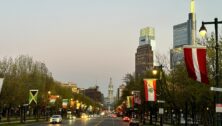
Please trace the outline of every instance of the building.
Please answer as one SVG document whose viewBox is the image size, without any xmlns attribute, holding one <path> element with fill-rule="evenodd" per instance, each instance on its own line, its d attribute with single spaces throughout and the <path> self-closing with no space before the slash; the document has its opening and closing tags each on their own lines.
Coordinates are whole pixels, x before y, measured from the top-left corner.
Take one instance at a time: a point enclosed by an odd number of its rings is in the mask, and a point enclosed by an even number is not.
<svg viewBox="0 0 222 126">
<path fill-rule="evenodd" d="M 93 86 L 95 87 L 91 87 L 89 88 L 84 90 L 83 95 L 87 96 L 88 97 L 94 101 L 96 102 L 103 103 L 104 101 L 104 96 L 99 90 L 99 86 Z"/>
<path fill-rule="evenodd" d="M 121 100 L 121 98 L 123 94 L 123 92 L 126 86 L 123 84 L 121 84 L 117 90 L 117 101 Z"/>
<path fill-rule="evenodd" d="M 79 93 L 80 90 L 79 89 L 77 86 L 78 85 L 72 82 L 70 82 L 62 84 L 62 86 L 71 88 L 72 92 L 75 93 Z"/>
<path fill-rule="evenodd" d="M 171 68 L 175 66 L 176 64 L 180 63 L 183 59 L 183 51 L 182 49 L 184 45 L 192 45 L 196 44 L 196 26 L 195 5 L 194 0 L 191 0 L 190 11 L 189 15 L 188 16 L 188 20 L 186 22 L 178 24 L 173 26 L 173 49 L 171 49 L 170 54 L 170 60 Z"/>
<path fill-rule="evenodd" d="M 114 94 L 113 96 L 114 91 L 113 93 L 113 86 L 112 79 L 111 77 L 108 85 L 108 96 L 104 98 L 104 104 L 105 108 L 109 111 L 113 110 L 115 99 Z"/>
<path fill-rule="evenodd" d="M 150 44 L 143 44 L 145 45 L 140 45 L 137 49 L 137 51 L 135 55 L 135 71 L 136 75 L 142 75 L 145 71 L 153 68 L 153 53 L 152 48 Z"/>
<path fill-rule="evenodd" d="M 139 43 L 139 47 L 140 46 L 148 44 L 151 45 L 153 53 L 153 64 L 154 66 L 158 65 L 158 63 L 156 59 L 156 48 L 155 33 L 155 29 L 152 27 L 144 27 L 146 28 L 142 28 L 140 31 Z"/>
<path fill-rule="evenodd" d="M 113 91 L 113 87 L 112 78 L 110 78 L 110 81 L 108 87 L 108 96 L 109 102 L 111 105 L 114 101 Z"/>
</svg>

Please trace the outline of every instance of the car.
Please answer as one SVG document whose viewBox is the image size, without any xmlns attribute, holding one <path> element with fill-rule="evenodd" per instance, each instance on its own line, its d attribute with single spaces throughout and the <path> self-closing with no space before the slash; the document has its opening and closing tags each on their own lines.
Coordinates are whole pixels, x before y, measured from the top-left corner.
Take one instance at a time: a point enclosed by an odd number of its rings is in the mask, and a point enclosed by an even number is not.
<svg viewBox="0 0 222 126">
<path fill-rule="evenodd" d="M 83 119 L 87 119 L 89 116 L 87 114 L 83 113 L 82 112 L 81 118 Z"/>
<path fill-rule="evenodd" d="M 62 123 L 62 116 L 60 115 L 52 115 L 52 118 L 51 116 L 49 122 L 52 123 Z"/>
<path fill-rule="evenodd" d="M 124 118 L 123 116 L 123 121 L 128 122 L 130 121 L 130 118 L 126 116 Z"/>
<path fill-rule="evenodd" d="M 111 116 L 112 118 L 116 118 L 118 116 L 116 114 L 112 114 Z"/>
<path fill-rule="evenodd" d="M 132 118 L 129 123 L 129 126 L 139 126 L 139 120 L 135 118 Z"/>
</svg>

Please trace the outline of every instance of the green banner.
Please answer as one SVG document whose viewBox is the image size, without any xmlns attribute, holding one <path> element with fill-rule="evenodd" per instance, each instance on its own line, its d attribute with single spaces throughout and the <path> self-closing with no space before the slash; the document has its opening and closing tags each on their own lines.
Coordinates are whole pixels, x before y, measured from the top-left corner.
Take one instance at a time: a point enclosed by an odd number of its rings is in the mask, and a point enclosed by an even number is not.
<svg viewBox="0 0 222 126">
<path fill-rule="evenodd" d="M 63 108 L 67 108 L 68 103 L 68 99 L 62 99 L 62 106 Z"/>
<path fill-rule="evenodd" d="M 30 90 L 29 93 L 29 104 L 33 103 L 31 102 L 34 101 L 36 105 L 37 103 L 38 90 Z"/>
</svg>

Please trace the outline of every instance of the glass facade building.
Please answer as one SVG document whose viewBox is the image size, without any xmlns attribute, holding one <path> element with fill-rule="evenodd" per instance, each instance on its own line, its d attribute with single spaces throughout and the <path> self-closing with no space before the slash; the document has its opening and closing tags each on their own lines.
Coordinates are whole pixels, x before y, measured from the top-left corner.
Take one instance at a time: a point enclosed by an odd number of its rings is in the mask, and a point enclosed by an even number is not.
<svg viewBox="0 0 222 126">
<path fill-rule="evenodd" d="M 191 45 L 192 43 L 192 27 L 194 26 L 192 22 L 193 18 L 192 20 L 193 15 L 192 17 L 193 14 L 191 12 L 189 15 L 189 19 L 187 20 L 188 21 L 174 26 L 173 27 L 173 48 L 183 47 L 181 46 L 186 45 Z"/>
<path fill-rule="evenodd" d="M 180 63 L 183 59 L 183 49 L 182 49 L 184 45 L 193 45 L 191 44 L 195 43 L 195 38 L 196 20 L 192 18 L 195 18 L 194 13 L 189 13 L 188 20 L 186 22 L 176 25 L 173 26 L 173 49 L 170 50 L 170 64 L 171 68 L 175 66 L 175 65 Z"/>
</svg>

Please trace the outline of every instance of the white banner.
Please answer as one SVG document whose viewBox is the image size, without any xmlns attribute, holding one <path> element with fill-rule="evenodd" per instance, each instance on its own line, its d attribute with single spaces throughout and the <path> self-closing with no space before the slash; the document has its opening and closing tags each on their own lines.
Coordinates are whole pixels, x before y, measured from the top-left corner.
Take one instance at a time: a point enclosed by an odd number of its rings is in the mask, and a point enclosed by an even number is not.
<svg viewBox="0 0 222 126">
<path fill-rule="evenodd" d="M 222 104 L 216 104 L 216 113 L 222 113 Z"/>
<path fill-rule="evenodd" d="M 4 78 L 0 78 L 0 95 L 1 93 L 1 92 L 3 84 Z"/>
</svg>

